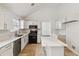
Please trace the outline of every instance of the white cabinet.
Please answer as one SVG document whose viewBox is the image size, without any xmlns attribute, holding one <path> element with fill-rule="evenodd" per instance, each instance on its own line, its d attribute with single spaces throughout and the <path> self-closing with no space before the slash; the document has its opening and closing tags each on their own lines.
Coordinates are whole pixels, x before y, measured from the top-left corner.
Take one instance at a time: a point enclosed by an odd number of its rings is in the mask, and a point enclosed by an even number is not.
<svg viewBox="0 0 79 59">
<path fill-rule="evenodd" d="M 3 15 L 4 17 L 4 27 L 6 30 L 10 30 L 12 26 L 12 21 L 11 23 L 12 19 L 11 21 L 12 15 L 7 11 L 3 13 L 5 14 Z"/>
<path fill-rule="evenodd" d="M 29 29 L 29 25 L 33 25 L 33 21 L 25 21 L 24 24 L 24 28 Z"/>
<path fill-rule="evenodd" d="M 56 37 L 53 37 L 51 38 L 51 37 L 41 37 L 41 44 L 44 50 L 44 54 L 48 56 L 64 56 L 64 46 L 56 40 L 54 40 Z M 54 34 L 55 35 L 55 34 Z M 53 40 L 52 40 L 53 39 Z"/>
<path fill-rule="evenodd" d="M 9 49 L 1 54 L 1 56 L 13 56 L 12 51 L 12 49 L 10 47 Z"/>
<path fill-rule="evenodd" d="M 28 34 L 25 38 L 26 44 L 27 46 L 28 42 Z"/>
<path fill-rule="evenodd" d="M 42 22 L 42 35 L 51 35 L 51 22 Z"/>
<path fill-rule="evenodd" d="M 13 56 L 13 43 L 9 43 L 11 44 L 8 44 L 4 46 L 1 48 L 0 49 L 0 55 L 3 56 Z"/>
<path fill-rule="evenodd" d="M 0 30 L 3 30 L 4 28 L 4 15 L 0 13 Z"/>
<path fill-rule="evenodd" d="M 12 19 L 10 19 L 11 17 L 11 16 L 9 12 L 8 11 L 4 11 L 3 9 L 1 10 L 0 11 L 1 11 L 0 14 L 0 30 L 6 30 L 10 28 L 11 24 L 10 23 L 12 22 L 8 21 Z"/>
<path fill-rule="evenodd" d="M 8 30 L 13 29 L 13 25 L 12 27 L 13 24 L 12 20 L 13 18 L 13 16 L 10 12 L 6 11 L 1 11 L 0 14 L 0 30 Z"/>
<path fill-rule="evenodd" d="M 66 23 L 66 42 L 70 48 L 74 49 L 75 51 L 79 52 L 79 22 L 69 22 L 71 23 Z"/>
<path fill-rule="evenodd" d="M 21 52 L 26 45 L 27 45 L 28 41 L 28 35 L 27 35 L 21 38 Z"/>
<path fill-rule="evenodd" d="M 24 20 L 20 20 L 20 29 L 24 29 Z"/>
<path fill-rule="evenodd" d="M 13 29 L 13 24 L 12 20 L 18 17 L 6 9 L 0 6 L 0 30 L 8 30 Z"/>
<path fill-rule="evenodd" d="M 38 30 L 37 38 L 37 42 L 40 43 L 41 43 L 41 30 Z"/>
<path fill-rule="evenodd" d="M 24 28 L 29 29 L 29 25 L 37 25 L 39 30 L 40 28 L 40 22 L 38 21 L 33 21 L 29 20 L 31 21 L 24 21 Z"/>
<path fill-rule="evenodd" d="M 39 30 L 40 28 L 40 24 L 41 26 L 40 21 L 33 21 L 33 25 L 37 25 L 38 27 Z"/>
<path fill-rule="evenodd" d="M 12 19 L 12 23 L 13 27 L 9 30 L 12 32 L 19 30 L 20 26 L 19 20 L 17 19 Z"/>
<path fill-rule="evenodd" d="M 62 29 L 62 23 L 58 21 L 56 23 L 56 29 Z"/>
<path fill-rule="evenodd" d="M 22 38 L 21 39 L 21 49 L 22 51 L 25 46 L 25 41 L 24 37 Z"/>
</svg>

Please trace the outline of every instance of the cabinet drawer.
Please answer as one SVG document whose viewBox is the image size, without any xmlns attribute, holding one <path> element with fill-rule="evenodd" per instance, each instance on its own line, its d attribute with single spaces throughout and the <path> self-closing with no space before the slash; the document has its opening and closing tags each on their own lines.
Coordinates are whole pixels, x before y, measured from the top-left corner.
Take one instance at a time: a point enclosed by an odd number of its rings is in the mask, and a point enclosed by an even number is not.
<svg viewBox="0 0 79 59">
<path fill-rule="evenodd" d="M 0 49 L 0 54 L 11 48 L 13 48 L 13 43 L 9 43 L 11 44 L 8 44 L 4 46 L 1 48 Z"/>
<path fill-rule="evenodd" d="M 13 52 L 12 48 L 9 48 L 9 49 L 2 53 L 1 56 L 13 56 Z"/>
</svg>

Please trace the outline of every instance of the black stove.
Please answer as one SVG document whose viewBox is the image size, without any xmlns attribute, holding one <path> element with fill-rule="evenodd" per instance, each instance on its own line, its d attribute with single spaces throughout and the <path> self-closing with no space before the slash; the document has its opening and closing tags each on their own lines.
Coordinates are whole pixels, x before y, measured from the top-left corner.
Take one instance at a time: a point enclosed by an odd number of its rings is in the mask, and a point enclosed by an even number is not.
<svg viewBox="0 0 79 59">
<path fill-rule="evenodd" d="M 29 43 L 35 43 L 36 45 L 37 41 L 37 30 L 30 30 L 29 37 Z M 31 27 L 31 24 L 29 29 L 37 29 L 37 26 L 33 25 L 35 26 L 32 25 Z"/>
</svg>

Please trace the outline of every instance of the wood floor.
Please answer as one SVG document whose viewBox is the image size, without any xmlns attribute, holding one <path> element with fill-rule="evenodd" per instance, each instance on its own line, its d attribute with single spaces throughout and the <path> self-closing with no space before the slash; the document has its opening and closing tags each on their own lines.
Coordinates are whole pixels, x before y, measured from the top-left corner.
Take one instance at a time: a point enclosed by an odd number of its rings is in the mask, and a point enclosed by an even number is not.
<svg viewBox="0 0 79 59">
<path fill-rule="evenodd" d="M 64 51 L 64 55 L 67 56 L 78 56 L 76 54 L 71 51 L 67 48 L 65 46 Z"/>
<path fill-rule="evenodd" d="M 43 56 L 44 55 L 43 50 L 40 44 L 28 44 L 24 49 L 19 55 L 22 56 Z"/>
<path fill-rule="evenodd" d="M 44 52 L 42 48 L 41 44 L 28 44 L 19 55 L 20 56 L 44 56 Z M 74 53 L 67 48 L 65 46 L 64 51 L 64 55 L 67 56 L 76 56 Z"/>
</svg>

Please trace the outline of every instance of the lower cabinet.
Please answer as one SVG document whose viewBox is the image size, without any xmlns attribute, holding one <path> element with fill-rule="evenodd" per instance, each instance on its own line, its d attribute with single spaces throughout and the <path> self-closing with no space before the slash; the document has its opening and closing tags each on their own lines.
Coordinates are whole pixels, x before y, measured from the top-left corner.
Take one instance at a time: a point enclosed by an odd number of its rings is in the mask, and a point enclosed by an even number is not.
<svg viewBox="0 0 79 59">
<path fill-rule="evenodd" d="M 25 36 L 20 39 L 17 39 L 17 40 L 4 46 L 0 48 L 0 56 L 18 56 L 18 55 L 28 43 L 28 35 Z"/>
<path fill-rule="evenodd" d="M 1 48 L 0 49 L 0 56 L 13 56 L 13 43 L 10 43 L 6 45 Z"/>
<path fill-rule="evenodd" d="M 40 41 L 41 37 L 41 32 L 42 31 L 38 30 L 37 39 L 37 43 L 41 43 L 41 39 Z"/>
<path fill-rule="evenodd" d="M 28 35 L 27 35 L 21 38 L 21 51 L 22 51 L 24 47 L 28 44 Z"/>
</svg>

